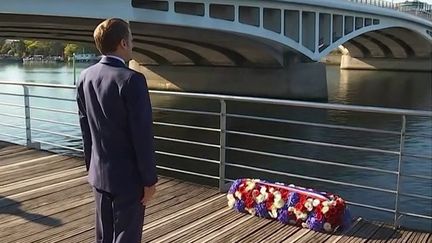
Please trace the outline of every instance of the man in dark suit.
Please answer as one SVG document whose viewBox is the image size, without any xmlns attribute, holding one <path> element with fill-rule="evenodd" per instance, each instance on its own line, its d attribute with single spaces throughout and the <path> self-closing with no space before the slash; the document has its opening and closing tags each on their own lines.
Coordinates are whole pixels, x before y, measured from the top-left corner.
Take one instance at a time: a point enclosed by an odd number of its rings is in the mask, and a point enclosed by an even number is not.
<svg viewBox="0 0 432 243">
<path fill-rule="evenodd" d="M 132 51 L 132 36 L 128 23 L 120 19 L 108 19 L 97 26 L 94 32 L 96 46 L 103 56 L 100 62 L 88 68 L 82 72 L 77 86 L 77 101 L 79 109 L 80 122 L 84 144 L 84 152 L 89 182 L 93 187 L 96 206 L 96 242 L 134 243 L 141 242 L 145 206 L 155 192 L 155 185 L 157 181 L 152 130 L 152 111 L 146 81 L 142 74 L 128 68 L 125 63 L 131 59 Z"/>
</svg>

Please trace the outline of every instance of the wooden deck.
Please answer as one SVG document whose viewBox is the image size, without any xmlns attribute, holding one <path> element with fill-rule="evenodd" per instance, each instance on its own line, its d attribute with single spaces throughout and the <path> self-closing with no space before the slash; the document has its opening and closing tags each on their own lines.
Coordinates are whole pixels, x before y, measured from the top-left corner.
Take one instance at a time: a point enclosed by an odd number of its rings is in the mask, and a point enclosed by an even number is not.
<svg viewBox="0 0 432 243">
<path fill-rule="evenodd" d="M 94 242 L 94 205 L 90 186 L 86 183 L 86 174 L 82 161 L 78 159 L 46 152 L 31 150 L 24 147 L 0 142 L 0 243 L 15 242 Z M 358 219 L 352 228 L 344 234 L 334 235 L 319 233 L 297 227 L 284 225 L 277 222 L 234 212 L 228 209 L 225 195 L 218 193 L 217 189 L 160 176 L 157 195 L 146 210 L 143 242 L 293 242 L 432 242 L 431 233 L 427 233 L 401 230 L 393 230 L 390 226 Z"/>
</svg>

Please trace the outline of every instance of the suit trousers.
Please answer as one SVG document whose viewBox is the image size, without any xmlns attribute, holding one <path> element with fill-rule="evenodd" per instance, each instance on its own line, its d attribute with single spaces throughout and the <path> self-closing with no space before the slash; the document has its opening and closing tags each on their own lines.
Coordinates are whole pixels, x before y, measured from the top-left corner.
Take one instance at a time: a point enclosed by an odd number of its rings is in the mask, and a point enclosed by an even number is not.
<svg viewBox="0 0 432 243">
<path fill-rule="evenodd" d="M 140 201 L 142 198 L 142 192 L 135 195 L 114 195 L 110 193 L 93 188 L 95 198 L 96 210 L 96 243 L 137 243 L 141 242 L 142 236 L 142 231 L 144 219 L 145 208 Z"/>
</svg>

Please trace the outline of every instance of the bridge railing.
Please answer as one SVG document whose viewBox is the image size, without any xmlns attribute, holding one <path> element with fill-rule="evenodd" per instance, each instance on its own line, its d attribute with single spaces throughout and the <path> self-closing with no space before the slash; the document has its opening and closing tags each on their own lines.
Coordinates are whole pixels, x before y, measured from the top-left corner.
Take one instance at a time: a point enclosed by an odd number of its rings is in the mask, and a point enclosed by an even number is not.
<svg viewBox="0 0 432 243">
<path fill-rule="evenodd" d="M 432 5 L 423 2 L 419 3 L 416 3 L 412 5 L 408 5 L 401 3 L 394 3 L 393 1 L 377 0 L 345 0 L 348 1 L 363 4 L 376 6 L 379 7 L 393 9 L 398 11 L 407 13 L 418 16 L 419 17 L 427 19 L 432 20 Z"/>
<path fill-rule="evenodd" d="M 399 225 L 401 217 L 407 217 L 425 221 L 428 226 L 432 221 L 432 211 L 404 206 L 407 200 L 421 201 L 426 208 L 432 203 L 432 195 L 403 190 L 405 179 L 419 183 L 432 183 L 432 176 L 428 174 L 414 174 L 404 171 L 407 158 L 423 159 L 428 163 L 432 162 L 432 154 L 411 154 L 405 151 L 405 143 L 407 136 L 407 119 L 413 117 L 432 119 L 432 112 L 334 104 L 220 95 L 158 91 L 151 91 L 154 114 L 155 137 L 158 159 L 158 170 L 165 172 L 217 183 L 221 191 L 226 190 L 228 183 L 239 177 L 252 177 L 273 178 L 278 181 L 301 183 L 306 186 L 327 189 L 348 199 L 348 203 L 359 210 L 370 210 L 392 215 L 393 225 Z M 11 141 L 23 143 L 30 147 L 48 146 L 82 154 L 82 145 L 74 97 L 75 93 L 75 86 L 28 83 L 0 82 L 0 97 L 11 97 L 0 99 L 0 137 L 7 138 Z M 372 118 L 377 114 L 399 117 L 400 127 L 397 131 L 385 129 L 343 124 L 330 124 L 324 121 L 302 120 L 301 114 L 313 112 L 322 112 L 347 112 L 366 114 Z M 349 138 L 341 136 L 338 142 L 290 136 L 300 129 L 312 134 L 317 128 L 327 131 L 317 138 L 324 138 L 328 135 L 343 130 L 361 136 L 372 137 L 376 135 L 395 140 L 397 149 L 373 147 L 348 143 Z M 328 160 L 326 156 L 338 150 L 392 156 L 391 166 L 386 165 L 378 167 L 365 163 L 359 164 Z M 245 111 L 242 107 L 246 104 L 250 104 L 247 109 L 253 109 L 261 105 L 283 113 L 294 113 L 294 117 L 289 118 L 270 115 L 260 108 L 258 113 Z M 371 185 L 372 178 L 386 177 L 392 178 L 384 185 Z M 356 190 L 364 191 L 364 196 L 355 199 L 350 193 Z M 158 105 L 153 102 L 156 96 L 171 105 Z M 288 154 L 289 148 L 300 147 L 300 153 Z M 316 151 L 315 146 L 328 152 L 314 157 Z M 408 135 L 430 138 L 432 134 L 426 133 Z M 44 95 L 36 91 L 40 89 L 52 90 Z M 383 194 L 385 203 L 377 199 L 376 194 Z M 36 122 L 46 124 L 42 129 L 34 126 Z M 286 134 L 273 133 L 273 129 L 278 132 L 286 130 Z M 180 99 L 190 99 L 194 102 L 185 102 Z M 182 116 L 195 117 L 184 120 Z M 12 132 L 4 132 L 7 127 Z M 59 120 L 59 116 L 68 116 Z M 257 123 L 266 123 L 264 127 Z M 286 166 L 277 166 L 279 162 Z M 335 172 L 339 179 L 334 179 Z M 48 137 L 57 138 L 52 141 Z M 46 116 L 38 115 L 44 112 Z"/>
</svg>

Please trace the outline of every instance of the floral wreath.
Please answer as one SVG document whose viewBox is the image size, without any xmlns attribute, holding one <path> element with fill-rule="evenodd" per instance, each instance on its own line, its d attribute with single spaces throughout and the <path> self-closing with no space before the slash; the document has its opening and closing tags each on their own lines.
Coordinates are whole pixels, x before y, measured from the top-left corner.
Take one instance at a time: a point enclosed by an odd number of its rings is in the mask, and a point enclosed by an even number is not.
<svg viewBox="0 0 432 243">
<path fill-rule="evenodd" d="M 349 228 L 351 221 L 351 216 L 344 200 L 338 196 L 324 192 L 319 192 L 312 189 L 308 189 L 291 185 L 286 185 L 282 183 L 270 183 L 262 180 L 254 179 L 238 179 L 232 184 L 227 195 L 228 201 L 228 206 L 239 212 L 248 213 L 264 218 L 275 219 L 285 224 L 290 224 L 297 225 L 317 231 L 334 232 L 337 230 L 344 230 Z"/>
</svg>

